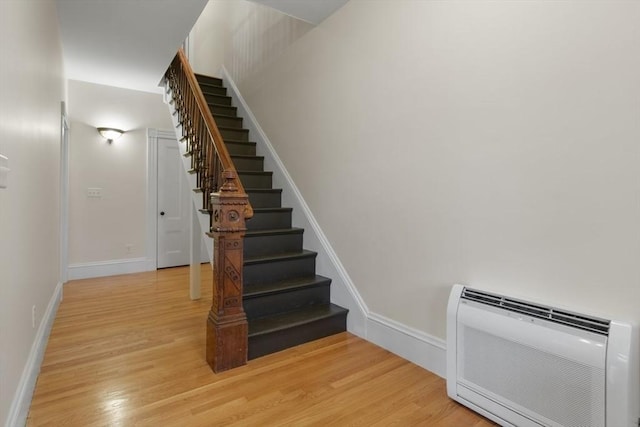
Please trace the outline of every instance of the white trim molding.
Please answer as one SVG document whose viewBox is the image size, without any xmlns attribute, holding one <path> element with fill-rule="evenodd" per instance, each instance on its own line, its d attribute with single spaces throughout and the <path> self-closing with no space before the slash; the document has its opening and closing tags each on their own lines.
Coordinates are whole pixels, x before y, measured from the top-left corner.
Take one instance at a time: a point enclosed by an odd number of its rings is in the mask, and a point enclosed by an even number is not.
<svg viewBox="0 0 640 427">
<path fill-rule="evenodd" d="M 173 131 L 147 128 L 147 169 L 146 186 L 147 190 L 146 199 L 146 254 L 149 264 L 146 271 L 151 271 L 157 269 L 157 189 L 157 153 L 158 139 L 162 138 L 176 140 L 176 133 Z"/>
<path fill-rule="evenodd" d="M 250 133 L 250 138 L 257 143 L 257 153 L 265 157 L 265 169 L 272 170 L 274 187 L 283 189 L 282 199 L 284 205 L 293 207 L 293 221 L 295 225 L 305 229 L 304 243 L 306 247 L 318 252 L 316 263 L 318 273 L 332 278 L 331 301 L 349 309 L 347 320 L 348 331 L 390 351 L 444 378 L 446 369 L 446 346 L 445 341 L 370 311 L 310 209 L 269 139 L 260 126 L 224 65 L 219 72 L 237 109 L 239 115 L 244 119 L 243 123 Z"/>
<path fill-rule="evenodd" d="M 69 279 L 74 280 L 109 276 L 142 272 L 147 271 L 152 271 L 156 269 L 152 260 L 143 257 L 143 258 L 122 259 L 84 263 L 69 264 Z"/>
<path fill-rule="evenodd" d="M 15 394 L 8 415 L 6 422 L 6 427 L 20 426 L 25 425 L 37 379 L 39 374 L 49 336 L 57 311 L 59 305 L 62 298 L 63 286 L 62 282 L 58 282 L 51 297 L 37 331 Z"/>
<path fill-rule="evenodd" d="M 437 338 L 376 313 L 368 313 L 366 339 L 373 343 L 390 351 L 444 378 L 446 377 L 446 344 L 444 340 Z"/>
<path fill-rule="evenodd" d="M 60 156 L 60 213 L 59 236 L 59 242 L 60 258 L 59 256 L 60 282 L 65 283 L 68 279 L 68 257 L 69 203 L 69 125 L 66 104 L 63 100 L 61 103 Z"/>
</svg>

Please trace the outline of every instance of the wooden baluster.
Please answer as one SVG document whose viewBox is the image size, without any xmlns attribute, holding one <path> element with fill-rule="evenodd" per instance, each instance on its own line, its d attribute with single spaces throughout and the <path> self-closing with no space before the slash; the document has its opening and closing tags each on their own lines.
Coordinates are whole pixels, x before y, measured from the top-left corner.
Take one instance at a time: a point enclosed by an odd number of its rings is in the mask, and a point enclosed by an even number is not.
<svg viewBox="0 0 640 427">
<path fill-rule="evenodd" d="M 220 177 L 222 168 L 220 162 L 220 158 L 216 155 L 213 163 L 213 167 L 211 175 L 212 184 L 213 192 L 220 192 Z M 213 228 L 213 216 L 211 214 L 210 219 L 209 229 L 212 230 Z M 213 209 L 210 202 L 209 209 Z"/>
<path fill-rule="evenodd" d="M 207 177 L 207 172 L 205 167 L 206 163 L 206 158 L 208 155 L 208 150 L 209 144 L 206 126 L 201 116 L 199 116 L 198 119 L 200 140 L 201 142 L 201 155 L 198 166 L 199 170 L 199 177 L 203 190 L 203 200 L 202 207 L 205 208 L 206 202 L 210 196 L 211 190 L 208 185 L 206 175 Z"/>
<path fill-rule="evenodd" d="M 186 131 L 187 135 L 192 135 L 193 133 L 192 118 L 191 120 L 192 114 L 192 103 L 191 96 L 187 96 L 185 100 L 184 116 L 182 119 L 182 123 L 183 127 Z M 187 94 L 187 92 L 184 93 Z"/>
<path fill-rule="evenodd" d="M 215 160 L 215 148 L 212 141 L 207 137 L 207 150 L 206 169 L 207 173 L 206 175 L 207 187 L 210 193 L 212 193 L 216 190 L 213 185 L 213 169 L 212 165 Z M 204 202 L 204 209 L 211 211 L 211 201 L 210 197 L 207 197 Z"/>
<path fill-rule="evenodd" d="M 204 147 L 206 143 L 205 129 L 203 129 L 201 117 L 197 115 L 196 119 L 197 126 L 195 130 L 195 134 L 198 141 L 198 153 L 197 164 L 194 166 L 197 170 L 197 177 L 198 187 L 202 189 L 204 195 L 206 191 L 205 185 L 203 181 L 202 160 L 205 154 L 204 151 Z M 195 99 L 194 97 L 193 114 L 196 114 Z"/>
<path fill-rule="evenodd" d="M 184 75 L 180 73 L 177 75 L 176 82 L 176 87 L 178 91 L 178 106 L 179 116 L 178 118 L 181 123 L 186 113 L 185 96 L 186 94 L 184 84 Z"/>
<path fill-rule="evenodd" d="M 224 171 L 224 182 L 219 192 L 211 194 L 211 201 L 213 210 L 214 262 L 213 301 L 207 322 L 206 353 L 207 362 L 216 373 L 246 364 L 247 358 L 247 343 L 248 326 L 242 303 L 243 238 L 246 230 L 244 212 L 249 199 L 244 192 L 239 192 L 236 184 L 237 176 L 234 171 Z"/>
</svg>

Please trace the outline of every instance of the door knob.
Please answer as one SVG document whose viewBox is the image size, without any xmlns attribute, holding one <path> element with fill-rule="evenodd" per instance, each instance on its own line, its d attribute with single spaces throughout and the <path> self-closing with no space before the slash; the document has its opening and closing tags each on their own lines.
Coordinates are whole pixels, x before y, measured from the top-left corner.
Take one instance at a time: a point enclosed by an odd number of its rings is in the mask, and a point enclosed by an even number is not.
<svg viewBox="0 0 640 427">
<path fill-rule="evenodd" d="M 161 216 L 164 216 L 165 214 L 164 210 L 163 212 L 162 210 L 160 213 Z"/>
</svg>

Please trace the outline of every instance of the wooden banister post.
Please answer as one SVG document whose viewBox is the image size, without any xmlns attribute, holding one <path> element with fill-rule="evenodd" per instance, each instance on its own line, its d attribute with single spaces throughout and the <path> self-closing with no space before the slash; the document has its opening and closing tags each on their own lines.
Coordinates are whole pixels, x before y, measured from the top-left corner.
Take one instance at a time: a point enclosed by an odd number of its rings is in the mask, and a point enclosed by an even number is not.
<svg viewBox="0 0 640 427">
<path fill-rule="evenodd" d="M 220 372 L 246 364 L 248 343 L 248 323 L 243 309 L 242 294 L 243 249 L 243 238 L 246 230 L 245 221 L 245 209 L 248 204 L 248 196 L 238 189 L 236 182 L 238 178 L 235 171 L 224 171 L 222 175 L 222 184 L 218 193 L 211 193 L 212 221 L 212 234 L 214 238 L 214 264 L 213 303 L 207 320 L 206 359 L 214 372 Z"/>
</svg>

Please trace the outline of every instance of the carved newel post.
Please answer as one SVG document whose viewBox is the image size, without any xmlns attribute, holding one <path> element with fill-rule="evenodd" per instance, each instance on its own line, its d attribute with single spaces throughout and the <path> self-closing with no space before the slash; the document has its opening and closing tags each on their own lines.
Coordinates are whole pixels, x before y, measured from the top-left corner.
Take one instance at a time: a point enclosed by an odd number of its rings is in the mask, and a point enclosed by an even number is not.
<svg viewBox="0 0 640 427">
<path fill-rule="evenodd" d="M 237 176 L 235 171 L 224 171 L 223 176 L 223 184 L 218 193 L 212 193 L 211 198 L 213 215 L 212 222 L 212 233 L 214 237 L 213 300 L 207 323 L 206 359 L 214 372 L 221 372 L 247 363 L 248 326 L 242 303 L 243 239 L 246 230 L 245 223 L 245 210 L 248 204 L 248 196 L 238 190 L 236 183 Z"/>
</svg>

